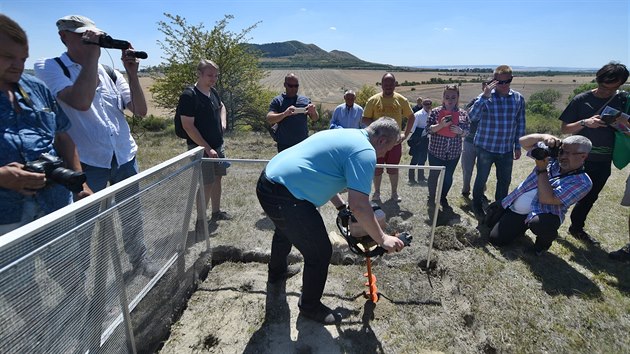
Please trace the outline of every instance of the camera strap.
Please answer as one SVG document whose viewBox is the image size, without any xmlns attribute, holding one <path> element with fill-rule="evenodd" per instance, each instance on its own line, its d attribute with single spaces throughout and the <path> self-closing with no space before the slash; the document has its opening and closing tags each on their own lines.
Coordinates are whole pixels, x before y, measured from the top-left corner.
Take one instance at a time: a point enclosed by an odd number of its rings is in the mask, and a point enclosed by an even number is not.
<svg viewBox="0 0 630 354">
<path fill-rule="evenodd" d="M 17 88 L 19 92 L 23 98 L 27 106 L 32 109 L 35 110 L 33 102 L 30 97 L 30 96 L 19 83 L 16 83 Z"/>
<path fill-rule="evenodd" d="M 62 69 L 63 73 L 68 79 L 72 79 L 69 71 L 67 67 L 60 58 L 61 57 L 55 57 L 54 59 Z M 116 84 L 117 78 L 113 68 L 107 65 L 102 64 L 105 70 L 110 78 L 113 82 L 115 84 Z"/>
</svg>

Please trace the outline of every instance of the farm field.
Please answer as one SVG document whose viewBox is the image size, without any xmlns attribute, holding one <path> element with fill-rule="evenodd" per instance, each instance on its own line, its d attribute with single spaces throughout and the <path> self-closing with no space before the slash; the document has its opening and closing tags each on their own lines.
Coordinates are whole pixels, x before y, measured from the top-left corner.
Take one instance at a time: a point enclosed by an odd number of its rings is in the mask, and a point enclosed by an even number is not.
<svg viewBox="0 0 630 354">
<path fill-rule="evenodd" d="M 311 70 L 293 70 L 300 80 L 300 88 L 299 93 L 308 97 L 316 104 L 322 104 L 324 109 L 332 109 L 342 102 L 343 91 L 347 89 L 359 90 L 365 84 L 372 85 L 381 91 L 377 85 L 385 71 L 371 70 L 347 70 L 325 69 L 313 69 Z M 571 75 L 553 76 L 519 77 L 517 71 L 511 88 L 522 93 L 526 99 L 533 93 L 551 88 L 559 91 L 562 95 L 557 104 L 559 109 L 564 108 L 567 98 L 574 88 L 593 79 L 593 76 L 579 76 Z M 432 78 L 469 80 L 476 77 L 476 74 L 462 75 L 454 75 L 450 73 L 426 72 L 393 72 L 400 84 L 405 81 L 412 82 L 428 81 Z M 401 86 L 397 87 L 396 91 L 408 98 L 414 105 L 417 96 L 428 97 L 436 100 L 441 97 L 443 84 L 429 84 L 431 85 Z M 267 77 L 262 80 L 261 84 L 270 89 L 279 93 L 284 91 L 283 85 L 284 77 L 291 71 L 285 70 L 270 70 Z M 146 96 L 149 101 L 149 114 L 170 118 L 171 114 L 168 109 L 156 107 L 151 100 L 151 94 L 148 89 L 154 80 L 149 77 L 141 77 L 141 82 Z M 460 86 L 460 102 L 464 104 L 480 93 L 480 83 L 465 83 Z"/>
</svg>

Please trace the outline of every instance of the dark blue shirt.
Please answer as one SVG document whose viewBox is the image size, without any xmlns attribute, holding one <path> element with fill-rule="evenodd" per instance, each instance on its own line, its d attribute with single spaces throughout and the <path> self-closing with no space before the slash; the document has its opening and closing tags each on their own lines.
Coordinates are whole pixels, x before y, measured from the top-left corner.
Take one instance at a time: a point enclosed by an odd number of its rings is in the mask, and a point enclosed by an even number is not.
<svg viewBox="0 0 630 354">
<path fill-rule="evenodd" d="M 276 132 L 276 140 L 278 144 L 292 146 L 302 141 L 308 137 L 308 125 L 307 116 L 304 112 L 286 117 L 278 123 L 278 128 Z M 312 102 L 307 97 L 298 95 L 293 97 L 287 97 L 286 94 L 282 94 L 273 98 L 268 111 L 282 114 L 288 107 L 292 105 L 299 108 L 305 107 Z"/>
<path fill-rule="evenodd" d="M 12 162 L 24 163 L 38 159 L 42 153 L 57 154 L 53 146 L 55 134 L 69 130 L 70 123 L 67 117 L 43 82 L 30 75 L 23 74 L 18 84 L 27 95 L 23 95 L 17 86 L 13 92 L 20 107 L 20 113 L 14 110 L 5 92 L 0 92 L 0 130 L 2 134 L 0 141 L 0 166 L 4 166 Z M 43 212 L 47 214 L 68 205 L 71 201 L 72 195 L 65 187 L 56 184 L 52 184 L 40 190 L 32 198 L 11 190 L 0 188 L 0 224 L 9 224 L 21 221 L 23 203 L 28 199 L 34 199 Z"/>
</svg>

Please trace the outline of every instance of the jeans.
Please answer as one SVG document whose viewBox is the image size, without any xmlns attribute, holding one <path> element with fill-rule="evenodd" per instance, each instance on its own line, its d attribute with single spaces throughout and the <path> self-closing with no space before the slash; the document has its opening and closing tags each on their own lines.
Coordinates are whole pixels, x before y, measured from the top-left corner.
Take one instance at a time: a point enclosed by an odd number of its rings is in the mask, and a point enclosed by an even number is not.
<svg viewBox="0 0 630 354">
<path fill-rule="evenodd" d="M 461 157 L 461 164 L 463 176 L 462 194 L 468 194 L 470 193 L 472 173 L 473 171 L 476 159 L 476 150 L 474 144 L 465 140 L 464 139 L 462 152 Z"/>
<path fill-rule="evenodd" d="M 417 165 L 424 166 L 427 159 L 428 153 L 428 148 L 429 140 L 428 136 L 424 136 L 419 138 L 419 143 L 415 145 L 410 146 L 409 153 L 411 157 L 410 165 Z M 409 181 L 415 181 L 415 169 L 409 169 Z M 424 179 L 424 170 L 419 169 L 417 173 L 418 177 L 418 181 Z M 420 128 L 416 128 L 417 132 Z M 416 135 L 416 132 L 413 133 Z"/>
<path fill-rule="evenodd" d="M 477 146 L 476 148 L 477 162 L 477 173 L 473 189 L 473 209 L 478 210 L 482 210 L 482 202 L 485 186 L 487 181 L 493 164 L 495 165 L 497 183 L 495 193 L 495 200 L 500 201 L 508 194 L 511 180 L 513 161 L 513 152 L 499 153 L 492 153 Z"/>
<path fill-rule="evenodd" d="M 456 167 L 459 161 L 459 156 L 455 159 L 451 160 L 444 160 L 440 159 L 430 153 L 428 154 L 429 162 L 430 166 L 444 166 L 446 167 L 444 180 L 440 200 L 441 202 L 446 201 L 448 193 L 452 185 L 453 181 L 453 175 Z M 429 193 L 429 201 L 433 201 L 435 197 L 439 175 L 440 171 L 436 170 L 431 170 L 429 173 L 428 185 Z"/>
<path fill-rule="evenodd" d="M 130 263 L 135 267 L 141 262 L 146 252 L 146 248 L 142 231 L 142 221 L 140 207 L 140 202 L 138 199 L 134 204 L 135 208 L 127 208 L 127 214 L 124 218 L 121 214 L 122 221 L 122 232 L 125 251 L 128 254 Z M 111 168 L 101 168 L 81 163 L 83 171 L 87 178 L 87 182 L 92 191 L 96 193 L 106 188 L 108 183 L 111 185 L 122 181 L 138 173 L 138 168 L 137 161 L 135 157 L 130 161 L 119 166 L 114 154 L 111 164 Z M 134 187 L 124 193 L 127 194 L 134 194 Z M 93 215 L 98 214 L 98 206 L 94 207 Z M 114 199 L 125 197 L 117 194 Z M 138 186 L 134 186 L 136 191 L 138 190 Z"/>
<path fill-rule="evenodd" d="M 263 172 L 258 181 L 256 191 L 259 202 L 265 212 L 275 225 L 269 267 L 269 274 L 281 274 L 287 270 L 287 257 L 293 244 L 300 252 L 304 259 L 302 294 L 300 307 L 305 310 L 315 310 L 319 307 L 327 278 L 328 268 L 332 254 L 332 247 L 322 218 L 314 204 L 307 201 L 297 199 L 282 185 L 269 181 Z"/>
<path fill-rule="evenodd" d="M 590 211 L 611 174 L 611 162 L 599 162 L 586 161 L 584 165 L 585 171 L 591 179 L 593 184 L 591 189 L 588 194 L 575 204 L 570 216 L 571 220 L 571 224 L 570 229 L 576 231 L 583 230 L 587 216 Z"/>
<path fill-rule="evenodd" d="M 560 219 L 557 215 L 546 213 L 536 215 L 527 223 L 524 222 L 527 216 L 515 213 L 511 209 L 507 208 L 499 221 L 492 229 L 489 236 L 489 240 L 492 244 L 500 246 L 509 244 L 518 237 L 523 237 L 528 228 L 537 236 L 534 247 L 536 251 L 544 251 L 549 249 L 553 242 L 558 236 L 558 230 L 561 224 Z"/>
</svg>

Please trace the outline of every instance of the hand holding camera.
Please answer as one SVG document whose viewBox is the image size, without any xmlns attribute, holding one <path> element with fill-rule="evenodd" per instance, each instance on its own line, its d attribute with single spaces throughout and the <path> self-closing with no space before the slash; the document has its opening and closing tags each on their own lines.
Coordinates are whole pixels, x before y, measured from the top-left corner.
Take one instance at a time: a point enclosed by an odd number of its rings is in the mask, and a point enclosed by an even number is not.
<svg viewBox="0 0 630 354">
<path fill-rule="evenodd" d="M 76 193 L 83 191 L 83 185 L 86 181 L 86 175 L 82 172 L 77 172 L 63 167 L 63 160 L 58 157 L 45 153 L 40 156 L 38 160 L 27 162 L 23 168 L 25 171 L 38 173 L 46 175 L 47 185 L 53 182 L 57 183 Z"/>
<path fill-rule="evenodd" d="M 558 158 L 559 152 L 561 145 L 561 141 L 559 140 L 547 139 L 546 142 L 542 141 L 537 142 L 535 146 L 531 151 L 531 156 L 538 161 L 543 161 L 550 157 L 553 158 Z"/>
</svg>

